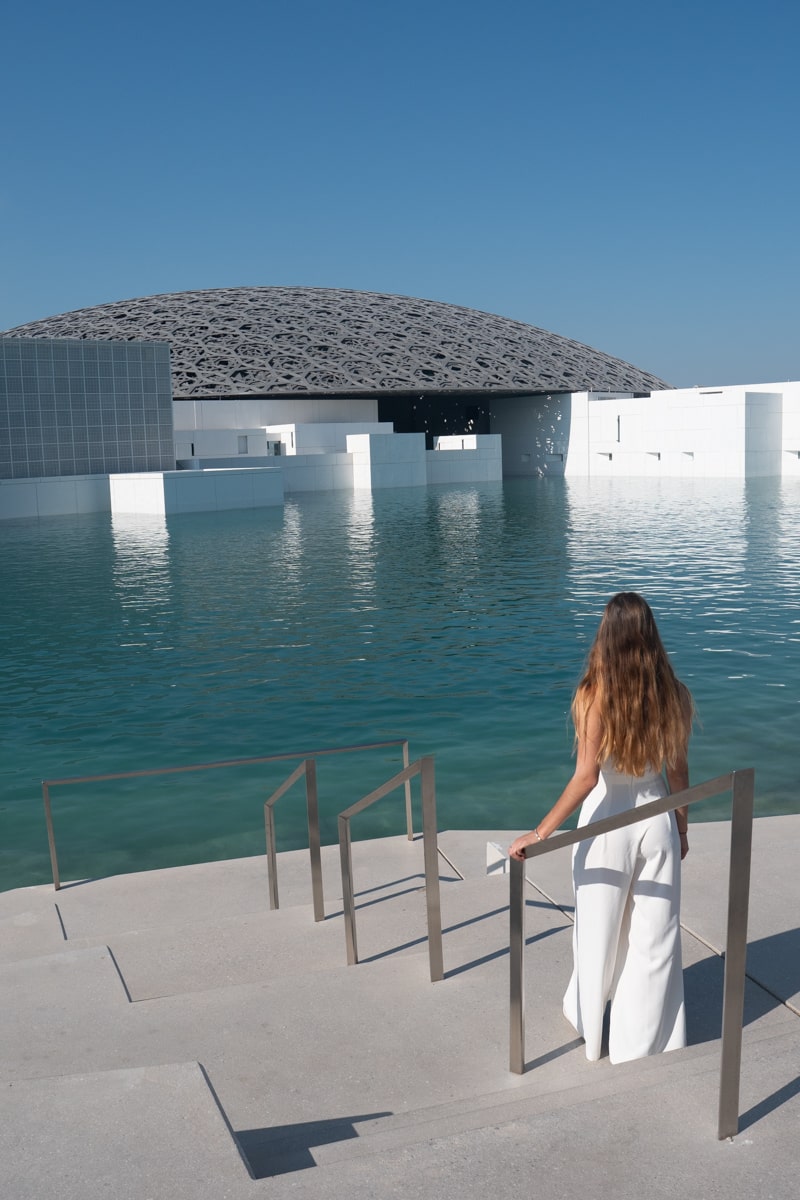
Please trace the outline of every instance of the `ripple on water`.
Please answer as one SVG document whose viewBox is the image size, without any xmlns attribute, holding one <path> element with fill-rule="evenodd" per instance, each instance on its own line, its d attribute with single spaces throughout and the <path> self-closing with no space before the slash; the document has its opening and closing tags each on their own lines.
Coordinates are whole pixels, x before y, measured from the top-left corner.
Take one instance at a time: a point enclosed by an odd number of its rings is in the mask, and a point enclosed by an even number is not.
<svg viewBox="0 0 800 1200">
<path fill-rule="evenodd" d="M 570 773 L 569 699 L 605 599 L 619 589 L 641 590 L 652 603 L 677 670 L 694 692 L 701 720 L 691 746 L 693 778 L 711 777 L 735 766 L 756 766 L 759 812 L 794 811 L 800 556 L 800 485 L 795 481 L 540 481 L 290 498 L 283 509 L 170 518 L 62 518 L 0 526 L 5 581 L 0 600 L 0 652 L 4 666 L 2 887 L 48 878 L 39 779 L 223 759 L 408 735 L 413 755 L 435 752 L 440 825 L 529 827 L 556 795 Z M 284 766 L 235 774 L 177 775 L 162 781 L 65 789 L 54 796 L 65 875 L 92 874 L 260 850 L 263 796 L 288 773 Z M 400 765 L 397 753 L 379 750 L 361 759 L 328 759 L 319 767 L 324 831 L 334 841 L 336 811 L 373 787 Z M 400 806 L 389 798 L 361 820 L 363 834 L 400 830 Z M 281 813 L 284 846 L 302 844 L 300 796 Z M 724 815 L 727 801 L 709 803 L 705 816 Z"/>
</svg>

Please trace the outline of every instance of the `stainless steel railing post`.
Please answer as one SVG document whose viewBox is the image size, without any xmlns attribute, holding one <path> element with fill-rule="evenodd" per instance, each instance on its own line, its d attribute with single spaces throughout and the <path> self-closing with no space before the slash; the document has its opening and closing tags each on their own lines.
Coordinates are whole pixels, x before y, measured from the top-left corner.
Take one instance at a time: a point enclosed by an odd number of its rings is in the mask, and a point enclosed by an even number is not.
<svg viewBox="0 0 800 1200">
<path fill-rule="evenodd" d="M 411 788 L 411 781 L 409 777 L 405 783 L 405 795 L 407 839 L 412 842 L 414 837 L 413 828 L 412 795 Z M 408 741 L 405 741 L 402 749 L 404 770 L 409 767 L 409 746 Z"/>
<path fill-rule="evenodd" d="M 286 780 L 274 791 L 264 804 L 266 848 L 270 909 L 279 909 L 277 870 L 277 861 L 274 807 L 279 799 L 286 793 L 304 773 L 308 779 L 307 767 L 309 759 L 300 763 Z"/>
<path fill-rule="evenodd" d="M 525 1067 L 525 1005 L 524 982 L 525 918 L 525 860 L 510 858 L 509 899 L 510 913 L 510 1071 L 523 1075 Z"/>
<path fill-rule="evenodd" d="M 724 979 L 720 1074 L 718 1136 L 720 1140 L 733 1137 L 738 1133 L 740 1081 L 750 875 L 754 794 L 754 770 L 733 772 L 733 789 L 726 945 Z"/>
<path fill-rule="evenodd" d="M 59 786 L 143 778 L 164 775 L 183 774 L 189 772 L 202 772 L 233 767 L 245 767 L 295 759 L 315 760 L 321 757 L 360 752 L 398 746 L 403 747 L 404 765 L 408 762 L 408 739 L 395 738 L 376 742 L 321 749 L 308 752 L 286 752 L 270 755 L 166 767 L 144 769 L 42 781 L 42 786 L 54 887 L 57 891 L 61 887 L 57 858 L 51 807 L 50 788 Z M 409 838 L 414 836 L 409 823 Z M 407 789 L 407 799 L 410 804 L 410 790 Z"/>
<path fill-rule="evenodd" d="M 271 910 L 277 910 L 279 906 L 275 825 L 274 810 L 271 805 L 265 804 L 264 814 L 265 818 L 265 832 L 269 902 Z"/>
<path fill-rule="evenodd" d="M 720 1074 L 718 1137 L 722 1139 L 735 1136 L 738 1130 L 738 1117 L 746 956 L 746 946 L 754 797 L 754 770 L 747 769 L 727 774 L 620 814 L 597 821 L 576 830 L 567 830 L 526 848 L 525 859 L 534 858 L 675 809 L 732 790 L 731 838 Z M 524 900 L 525 860 L 510 861 L 510 919 L 509 942 L 510 978 L 510 1069 L 516 1073 L 524 1073 L 525 1041 L 524 969 Z"/>
<path fill-rule="evenodd" d="M 312 901 L 315 921 L 319 922 L 325 920 L 321 858 L 321 845 L 318 804 L 316 761 L 308 758 L 305 763 L 307 813 L 310 864 L 312 883 Z"/>
<path fill-rule="evenodd" d="M 410 765 L 340 814 L 338 818 L 344 919 L 348 965 L 352 965 L 358 962 L 350 819 L 418 774 L 422 776 L 423 810 L 423 845 L 425 861 L 426 895 L 426 913 L 428 933 L 431 981 L 440 981 L 443 977 L 441 934 L 441 915 L 438 867 L 438 846 L 436 822 L 434 765 L 433 756 L 426 756 Z"/>
<path fill-rule="evenodd" d="M 426 907 L 430 974 L 431 982 L 442 981 L 444 972 L 443 966 L 442 931 L 438 852 L 434 762 L 433 756 L 424 756 L 420 761 L 422 802 L 423 836 L 426 889 Z"/>
<path fill-rule="evenodd" d="M 43 780 L 42 787 L 50 856 L 54 887 L 55 891 L 61 888 L 54 832 L 51 801 L 48 782 Z"/>
<path fill-rule="evenodd" d="M 338 822 L 344 917 L 347 961 L 348 965 L 355 965 L 358 961 L 354 894 L 350 826 L 349 817 L 339 814 Z"/>
</svg>

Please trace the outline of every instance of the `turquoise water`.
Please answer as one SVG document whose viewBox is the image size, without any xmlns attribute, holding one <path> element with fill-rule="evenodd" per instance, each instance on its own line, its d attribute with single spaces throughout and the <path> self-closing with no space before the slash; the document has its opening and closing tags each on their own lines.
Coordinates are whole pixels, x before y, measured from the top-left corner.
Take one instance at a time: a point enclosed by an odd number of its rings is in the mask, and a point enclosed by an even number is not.
<svg viewBox="0 0 800 1200">
<path fill-rule="evenodd" d="M 285 508 L 170 518 L 71 517 L 0 525 L 0 660 L 3 664 L 0 829 L 0 888 L 49 879 L 40 780 L 166 766 L 406 736 L 413 756 L 435 753 L 440 826 L 529 828 L 549 806 L 570 774 L 571 733 L 567 719 L 571 693 L 605 599 L 620 588 L 642 590 L 654 608 L 677 671 L 693 690 L 701 718 L 690 749 L 694 780 L 754 765 L 759 813 L 800 812 L 795 782 L 800 692 L 797 681 L 800 644 L 800 481 L 566 481 L 553 479 L 367 493 L 332 493 L 288 499 Z M 62 876 L 72 878 L 259 852 L 263 847 L 262 802 L 291 768 L 281 765 L 55 789 L 53 794 Z M 319 776 L 324 841 L 336 839 L 335 814 L 400 768 L 398 750 L 320 761 Z M 281 849 L 304 844 L 302 791 L 298 787 L 277 808 Z M 402 830 L 402 805 L 400 792 L 360 817 L 357 836 Z M 697 817 L 727 816 L 727 800 L 710 801 Z"/>
</svg>

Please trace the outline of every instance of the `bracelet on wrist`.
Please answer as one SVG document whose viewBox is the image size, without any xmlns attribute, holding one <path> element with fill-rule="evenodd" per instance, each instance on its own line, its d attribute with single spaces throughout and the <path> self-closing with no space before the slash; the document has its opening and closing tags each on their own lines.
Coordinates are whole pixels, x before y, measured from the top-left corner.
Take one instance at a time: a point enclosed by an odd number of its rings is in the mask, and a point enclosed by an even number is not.
<svg viewBox="0 0 800 1200">
<path fill-rule="evenodd" d="M 535 835 L 537 841 L 541 842 L 543 840 L 540 834 L 539 835 L 538 827 L 537 827 L 533 829 L 534 837 Z"/>
</svg>

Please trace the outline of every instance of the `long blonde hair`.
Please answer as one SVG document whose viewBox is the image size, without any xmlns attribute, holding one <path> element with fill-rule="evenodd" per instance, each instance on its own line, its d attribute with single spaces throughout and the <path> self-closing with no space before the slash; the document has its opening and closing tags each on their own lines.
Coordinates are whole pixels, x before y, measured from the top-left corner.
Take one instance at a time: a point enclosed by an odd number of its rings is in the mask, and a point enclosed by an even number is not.
<svg viewBox="0 0 800 1200">
<path fill-rule="evenodd" d="M 648 767 L 659 770 L 665 765 L 673 767 L 686 753 L 694 709 L 690 692 L 676 677 L 660 637 L 652 611 L 646 601 L 637 593 L 623 592 L 612 597 L 605 609 L 572 703 L 572 716 L 578 740 L 585 735 L 589 710 L 595 705 L 600 720 L 601 738 L 597 756 L 598 765 L 610 759 L 621 772 L 641 777 Z"/>
</svg>

